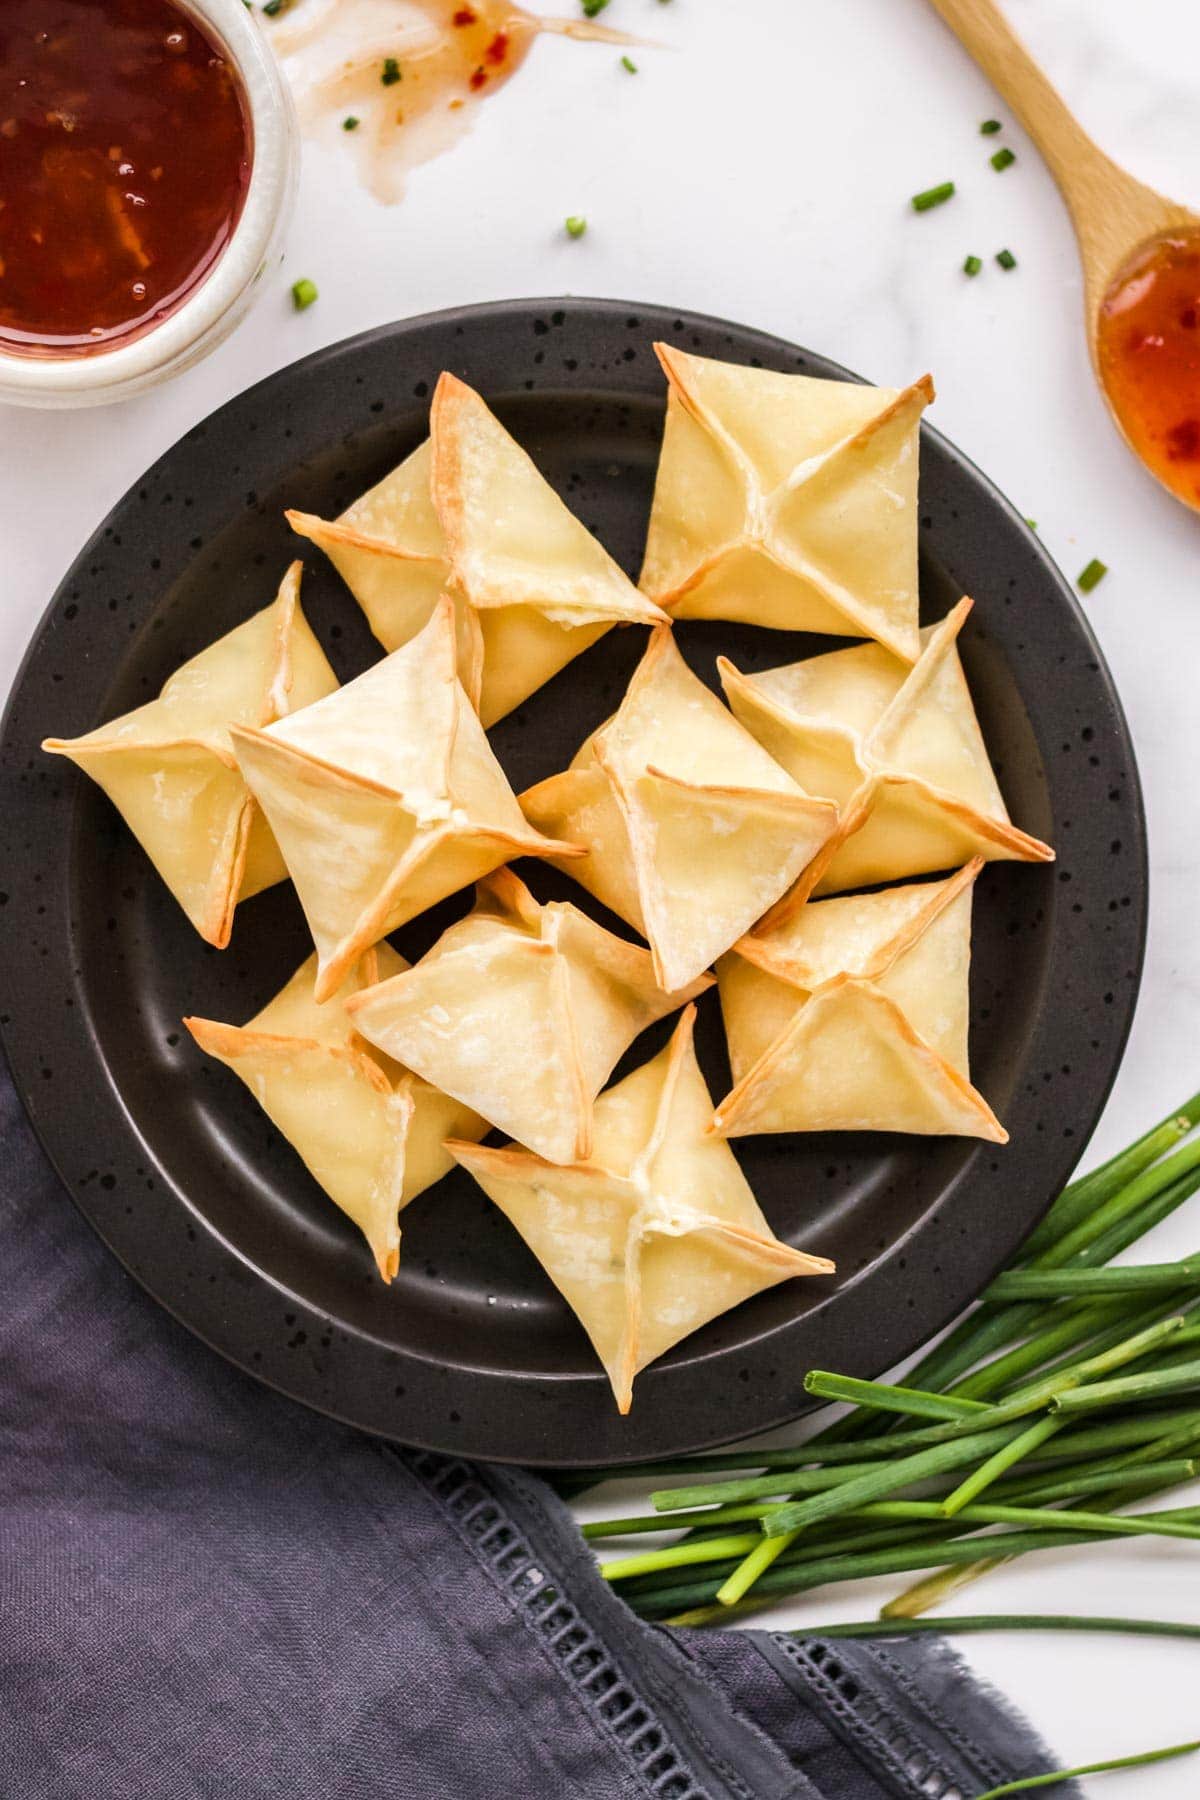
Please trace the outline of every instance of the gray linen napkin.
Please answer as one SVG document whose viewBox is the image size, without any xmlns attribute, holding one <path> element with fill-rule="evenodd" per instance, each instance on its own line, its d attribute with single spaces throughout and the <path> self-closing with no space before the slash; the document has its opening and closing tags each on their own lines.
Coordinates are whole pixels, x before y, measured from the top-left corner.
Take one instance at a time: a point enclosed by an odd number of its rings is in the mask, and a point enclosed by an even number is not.
<svg viewBox="0 0 1200 1800">
<path fill-rule="evenodd" d="M 0 1341 L 0 1800 L 616 1800 L 643 1795 L 662 1800 L 966 1800 L 994 1783 L 1055 1765 L 1028 1725 L 940 1640 L 800 1645 L 759 1632 L 671 1632 L 642 1625 L 600 1579 L 566 1509 L 538 1478 L 388 1446 L 294 1405 L 229 1367 L 155 1306 L 111 1258 L 72 1207 L 35 1143 L 6 1076 L 0 1070 L 0 1221 L 4 1272 Z M 1071 1783 L 1044 1789 L 1048 1800 L 1079 1800 Z"/>
</svg>

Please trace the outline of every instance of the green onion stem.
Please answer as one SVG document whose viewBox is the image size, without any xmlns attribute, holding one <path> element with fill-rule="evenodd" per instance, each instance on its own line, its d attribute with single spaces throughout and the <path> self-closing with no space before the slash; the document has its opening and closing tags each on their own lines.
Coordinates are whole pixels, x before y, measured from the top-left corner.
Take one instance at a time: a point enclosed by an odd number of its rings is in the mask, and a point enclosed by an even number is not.
<svg viewBox="0 0 1200 1800">
<path fill-rule="evenodd" d="M 582 1534 L 587 1540 L 602 1539 L 653 1532 L 662 1533 L 686 1526 L 706 1527 L 759 1519 L 770 1504 L 760 1502 L 714 1508 L 707 1508 L 664 1516 L 658 1513 L 592 1521 L 581 1525 Z"/>
<path fill-rule="evenodd" d="M 811 1371 L 804 1377 L 805 1392 L 832 1401 L 843 1401 L 875 1409 L 927 1417 L 939 1420 L 959 1420 L 984 1414 L 989 1409 L 982 1403 L 967 1399 L 950 1397 L 920 1389 L 846 1377 L 825 1371 Z"/>
<path fill-rule="evenodd" d="M 952 1384 L 948 1392 L 955 1397 L 979 1399 L 991 1397 L 1016 1383 L 1022 1377 L 1055 1362 L 1061 1352 L 1071 1350 L 1091 1341 L 1103 1326 L 1115 1321 L 1119 1330 L 1126 1324 L 1128 1308 L 1120 1299 L 1099 1303 L 1069 1303 L 1053 1310 L 1051 1323 L 1021 1343 Z"/>
<path fill-rule="evenodd" d="M 606 1580 L 615 1581 L 675 1567 L 720 1560 L 723 1556 L 742 1555 L 756 1548 L 762 1540 L 757 1534 L 733 1534 L 727 1536 L 698 1540 L 608 1561 L 600 1565 L 600 1573 Z"/>
<path fill-rule="evenodd" d="M 881 1617 L 904 1617 L 929 1610 L 956 1591 L 996 1569 L 1006 1559 L 990 1556 L 966 1567 L 948 1567 L 903 1591 L 884 1606 Z M 1190 1447 L 1195 1440 L 1195 1421 L 1189 1426 L 1179 1426 L 1171 1433 L 1109 1462 L 1110 1471 L 1118 1480 L 1122 1472 L 1134 1477 L 1167 1448 Z M 1102 1512 L 1123 1503 L 1132 1496 L 1133 1486 L 1129 1482 L 1102 1491 L 1091 1510 Z M 1027 1489 L 1022 1498 L 1027 1501 L 1034 1497 Z"/>
<path fill-rule="evenodd" d="M 1028 1269 L 1008 1271 L 996 1278 L 981 1296 L 984 1303 L 1018 1300 L 1044 1300 L 1101 1297 L 1108 1295 L 1138 1294 L 1146 1290 L 1167 1290 L 1200 1289 L 1200 1257 L 1191 1256 L 1176 1262 L 1103 1268 L 1048 1270 Z"/>
<path fill-rule="evenodd" d="M 1125 1219 L 1166 1188 L 1195 1171 L 1200 1165 L 1200 1140 L 1180 1148 L 1138 1176 L 1069 1230 L 1038 1259 L 1037 1266 L 1047 1268 L 1063 1267 L 1103 1237 L 1109 1227 Z"/>
<path fill-rule="evenodd" d="M 1177 1367 L 1091 1384 L 1056 1395 L 1052 1404 L 1056 1412 L 1073 1413 L 1132 1402 L 1137 1403 L 1194 1389 L 1200 1381 L 1200 1361 L 1190 1361 Z"/>
<path fill-rule="evenodd" d="M 1007 1439 L 997 1439 L 985 1445 L 982 1441 L 993 1433 L 974 1430 L 975 1421 L 958 1420 L 930 1428 L 931 1448 L 871 1469 L 825 1491 L 780 1508 L 761 1521 L 764 1533 L 773 1537 L 887 1495 L 910 1482 L 926 1479 L 972 1461 L 975 1454 L 989 1454 Z M 1134 1360 L 1181 1328 L 1182 1320 L 1177 1314 L 1134 1334 L 1102 1354 L 1082 1360 L 1049 1380 L 1036 1383 L 991 1408 L 985 1416 L 993 1429 L 1000 1428 L 1066 1396 L 1067 1392 Z M 961 1456 L 964 1443 L 974 1446 L 972 1455 Z M 939 1461 L 939 1450 L 948 1454 Z"/>
<path fill-rule="evenodd" d="M 1019 1614 L 992 1614 L 910 1619 L 866 1620 L 791 1629 L 783 1635 L 796 1638 L 869 1638 L 928 1634 L 951 1635 L 1009 1630 L 1052 1631 L 1151 1636 L 1200 1640 L 1200 1626 L 1181 1622 L 1099 1616 Z"/>
<path fill-rule="evenodd" d="M 1018 1432 L 1005 1426 L 996 1431 L 979 1432 L 879 1465 L 832 1488 L 780 1507 L 762 1519 L 761 1528 L 768 1537 L 783 1535 L 882 1499 L 904 1487 L 965 1466 L 990 1453 Z"/>
<path fill-rule="evenodd" d="M 1068 1186 L 1022 1246 L 1020 1254 L 1023 1261 L 1032 1260 L 1080 1222 L 1093 1210 L 1170 1150 L 1200 1122 L 1200 1096 L 1198 1092 L 1183 1106 L 1118 1154 Z"/>
<path fill-rule="evenodd" d="M 1177 1509 L 1168 1512 L 1121 1515 L 1083 1510 L 1038 1508 L 981 1503 L 962 1506 L 957 1516 L 966 1523 L 1094 1532 L 1101 1535 L 1154 1535 L 1200 1541 L 1199 1509 Z M 863 1510 L 861 1516 L 900 1521 L 907 1519 L 922 1521 L 944 1516 L 939 1501 L 887 1501 Z"/>
<path fill-rule="evenodd" d="M 1086 1349 L 1089 1356 L 1099 1355 L 1125 1341 L 1132 1329 L 1140 1329 L 1152 1325 L 1155 1321 L 1172 1315 L 1176 1310 L 1171 1303 L 1160 1298 L 1156 1304 L 1131 1314 L 1127 1305 L 1123 1305 L 1112 1323 L 1079 1345 L 1076 1349 Z M 1059 1373 L 1074 1366 L 1077 1360 L 1077 1354 L 1068 1353 L 1054 1358 L 1041 1367 L 1039 1379 L 1052 1383 Z M 1181 1326 L 1171 1339 L 1172 1347 L 1185 1336 L 1185 1329 Z"/>
<path fill-rule="evenodd" d="M 801 1492 L 817 1492 L 840 1485 L 871 1468 L 871 1464 L 848 1464 L 838 1469 L 804 1469 L 782 1470 L 775 1474 L 711 1483 L 704 1483 L 678 1489 L 656 1490 L 651 1493 L 651 1504 L 657 1512 L 670 1513 L 714 1503 L 721 1505 L 760 1498 L 769 1498 Z"/>
<path fill-rule="evenodd" d="M 1090 1493 L 1098 1493 L 1112 1487 L 1114 1474 L 1120 1473 L 1111 1463 L 1106 1463 L 1093 1474 L 1074 1473 L 1057 1481 L 999 1483 L 990 1491 L 997 1502 L 1044 1505 L 1056 1500 L 1069 1499 Z M 1148 1493 L 1193 1479 L 1198 1465 L 1192 1458 L 1178 1457 L 1158 1460 L 1139 1466 L 1136 1472 L 1139 1490 Z"/>
<path fill-rule="evenodd" d="M 1083 1776 L 1148 1765 L 1179 1757 L 1200 1750 L 1200 1739 L 1138 1754 L 1075 1767 L 1007 1782 L 993 1788 L 978 1796 L 976 1800 L 1000 1800 L 1006 1796 L 1056 1784 Z"/>
<path fill-rule="evenodd" d="M 766 1571 L 792 1545 L 792 1537 L 769 1538 L 760 1536 L 738 1567 L 727 1577 L 717 1591 L 717 1601 L 724 1606 L 735 1604 L 742 1599 Z"/>
<path fill-rule="evenodd" d="M 1113 1541 L 1088 1532 L 1038 1530 L 1001 1532 L 982 1541 L 977 1537 L 938 1539 L 903 1544 L 881 1551 L 831 1555 L 796 1563 L 786 1562 L 766 1572 L 755 1585 L 754 1596 L 787 1595 L 847 1580 L 872 1578 L 956 1562 L 970 1563 L 977 1560 L 982 1543 L 986 1542 L 995 1558 L 1008 1558 L 1045 1549 L 1059 1549 L 1081 1544 Z M 720 1582 L 711 1577 L 706 1580 L 664 1589 L 639 1597 L 638 1610 L 673 1613 L 680 1608 L 706 1604 L 713 1600 Z"/>
<path fill-rule="evenodd" d="M 1147 1170 L 1107 1201 L 1108 1223 L 1100 1222 L 1096 1236 L 1074 1254 L 1074 1267 L 1092 1267 L 1106 1262 L 1168 1216 L 1200 1186 L 1200 1171 L 1190 1163 L 1181 1174 L 1177 1173 L 1180 1157 L 1194 1159 L 1200 1152 L 1200 1142 Z M 1043 1310 L 1032 1302 L 1003 1308 L 983 1308 L 973 1312 L 912 1370 L 906 1378 L 911 1385 L 946 1388 L 993 1350 L 997 1350 L 1035 1330 L 1043 1318 Z M 1100 1219 L 1099 1211 L 1073 1231 L 1087 1232 Z M 1038 1266 L 1059 1266 L 1048 1259 L 1056 1254 L 1057 1246 L 1040 1258 Z M 1136 1189 L 1131 1207 L 1126 1203 Z"/>
<path fill-rule="evenodd" d="M 960 1513 L 1012 1466 L 1031 1456 L 1065 1421 L 1051 1417 L 1037 1420 L 1026 1430 L 996 1451 L 965 1478 L 940 1504 L 943 1515 L 950 1518 Z"/>
</svg>

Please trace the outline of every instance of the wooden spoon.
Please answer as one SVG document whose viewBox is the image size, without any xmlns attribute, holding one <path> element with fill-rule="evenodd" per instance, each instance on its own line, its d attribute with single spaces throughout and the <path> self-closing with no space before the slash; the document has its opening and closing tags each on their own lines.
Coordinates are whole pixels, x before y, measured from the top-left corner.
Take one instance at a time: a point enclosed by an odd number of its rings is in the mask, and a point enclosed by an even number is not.
<svg viewBox="0 0 1200 1800">
<path fill-rule="evenodd" d="M 1063 195 L 1073 221 L 1083 269 L 1087 340 L 1097 379 L 1118 428 L 1151 473 L 1178 498 L 1200 511 L 1200 216 L 1134 179 L 1103 153 L 1081 127 L 992 0 L 931 0 L 932 5 L 1008 104 L 1039 149 Z"/>
</svg>

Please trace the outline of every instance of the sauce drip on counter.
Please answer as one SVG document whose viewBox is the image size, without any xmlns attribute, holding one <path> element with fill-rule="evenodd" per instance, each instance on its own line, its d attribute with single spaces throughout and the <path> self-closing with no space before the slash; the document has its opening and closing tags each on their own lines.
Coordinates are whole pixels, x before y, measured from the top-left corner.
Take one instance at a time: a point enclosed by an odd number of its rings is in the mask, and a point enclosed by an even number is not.
<svg viewBox="0 0 1200 1800">
<path fill-rule="evenodd" d="M 1116 279 L 1105 297 L 1098 320 L 1098 359 L 1101 378 L 1117 417 L 1135 450 L 1163 483 L 1192 506 L 1200 506 L 1200 233 L 1159 239 Z"/>
<path fill-rule="evenodd" d="M 449 148 L 468 129 L 477 102 L 497 91 L 518 70 L 538 35 L 548 33 L 615 44 L 636 43 L 627 35 L 579 20 L 557 20 L 533 15 L 504 0 L 303 0 L 273 22 L 270 34 L 294 91 L 303 125 L 332 140 L 342 136 L 358 157 L 364 182 L 383 202 L 401 199 L 407 172 Z"/>
<path fill-rule="evenodd" d="M 145 333 L 178 308 L 203 281 L 228 243 L 242 209 L 250 173 L 253 136 L 240 82 L 218 46 L 190 14 L 166 0 L 0 0 L 0 351 L 46 358 L 108 351 Z"/>
</svg>

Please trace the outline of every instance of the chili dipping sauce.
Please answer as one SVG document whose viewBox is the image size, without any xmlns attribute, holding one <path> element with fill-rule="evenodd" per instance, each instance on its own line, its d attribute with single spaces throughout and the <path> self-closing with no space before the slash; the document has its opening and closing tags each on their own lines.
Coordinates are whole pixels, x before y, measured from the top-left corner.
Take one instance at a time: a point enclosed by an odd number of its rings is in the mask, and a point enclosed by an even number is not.
<svg viewBox="0 0 1200 1800">
<path fill-rule="evenodd" d="M 1132 446 L 1163 483 L 1192 506 L 1200 506 L 1200 232 L 1165 237 L 1152 243 L 1112 284 L 1100 308 L 1097 345 L 1099 371 L 1111 404 Z"/>
<path fill-rule="evenodd" d="M 0 0 L 0 352 L 38 357 L 63 357 L 108 351 L 144 334 L 175 311 L 207 277 L 229 242 L 243 207 L 252 161 L 252 126 L 240 80 L 222 49 L 187 9 L 168 0 Z"/>
</svg>

